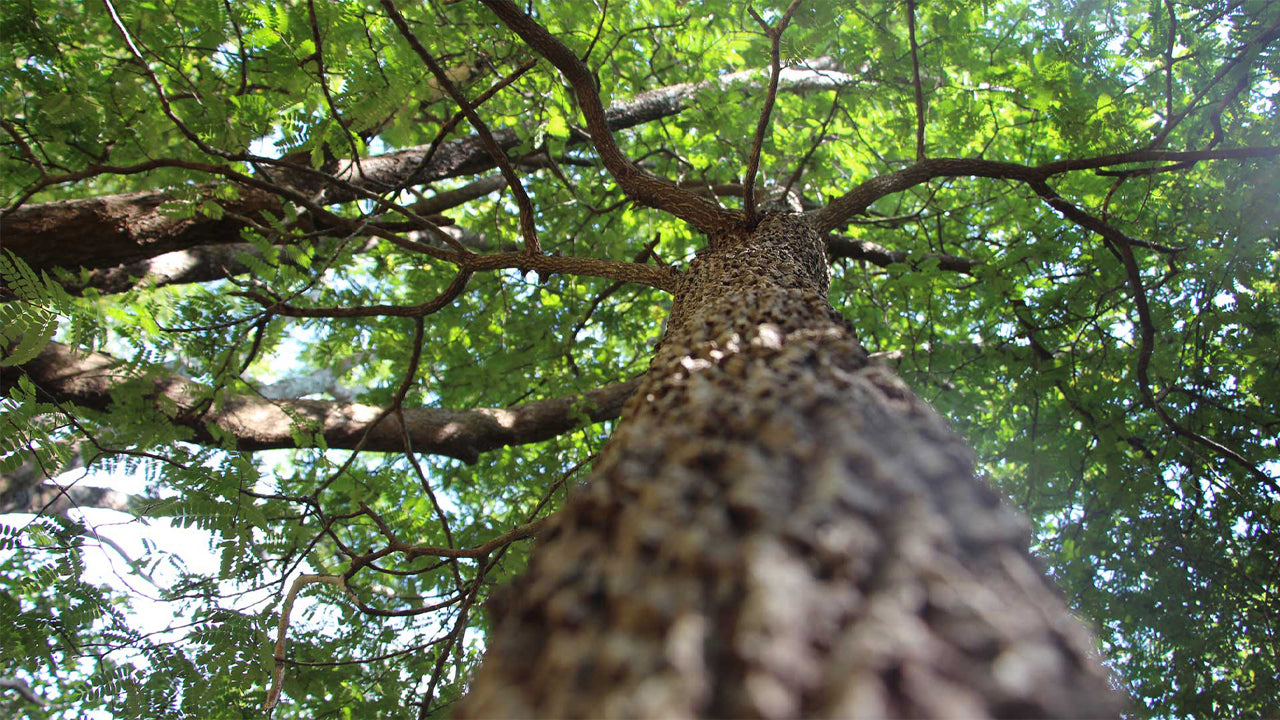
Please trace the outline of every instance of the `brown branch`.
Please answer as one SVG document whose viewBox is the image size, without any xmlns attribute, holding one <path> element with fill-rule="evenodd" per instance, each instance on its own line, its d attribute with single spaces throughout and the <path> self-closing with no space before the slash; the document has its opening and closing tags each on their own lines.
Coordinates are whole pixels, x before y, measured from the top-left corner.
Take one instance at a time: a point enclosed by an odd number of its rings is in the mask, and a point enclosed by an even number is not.
<svg viewBox="0 0 1280 720">
<path fill-rule="evenodd" d="M 849 218 L 865 212 L 870 205 L 879 199 L 940 177 L 984 177 L 1016 180 L 1029 183 L 1046 180 L 1052 176 L 1072 171 L 1093 170 L 1114 166 L 1144 162 L 1238 159 L 1250 159 L 1280 156 L 1280 147 L 1262 146 L 1193 151 L 1137 150 L 1100 156 L 1056 161 L 1034 166 L 972 158 L 928 158 L 903 169 L 870 178 L 843 195 L 834 199 L 821 209 L 807 213 L 813 226 L 821 232 L 833 231 Z"/>
<path fill-rule="evenodd" d="M 136 505 L 135 496 L 102 487 L 65 487 L 49 483 L 43 483 L 27 489 L 23 492 L 7 493 L 0 497 L 0 513 L 31 513 L 51 516 L 63 515 L 72 509 L 92 508 L 128 511 Z"/>
<path fill-rule="evenodd" d="M 1246 43 L 1235 55 L 1222 65 L 1209 82 L 1194 95 L 1180 113 L 1166 120 L 1165 124 L 1145 149 L 1154 149 L 1159 147 L 1188 115 L 1199 107 L 1200 100 L 1250 55 L 1251 51 L 1264 48 L 1280 37 L 1280 17 L 1269 26 L 1255 39 Z"/>
<path fill-rule="evenodd" d="M 232 215 L 259 217 L 263 210 L 279 215 L 282 201 L 272 193 L 249 189 L 236 201 L 220 201 L 231 214 L 218 218 L 204 217 L 177 218 L 157 213 L 158 206 L 173 199 L 160 191 L 145 191 L 21 206 L 0 214 L 0 230 L 5 246 L 34 267 L 107 268 L 197 246 L 239 242 L 244 223 Z M 481 172 L 492 167 L 492 159 L 477 137 L 467 137 L 432 146 L 418 146 L 368 158 L 338 162 L 331 175 L 355 188 L 378 192 Z M 683 112 L 703 90 L 751 87 L 759 80 L 759 71 L 742 71 L 700 83 L 686 83 L 650 90 L 611 106 L 605 114 L 607 127 L 615 131 Z M 840 88 L 856 81 L 853 75 L 833 71 L 788 68 L 781 73 L 781 88 L 799 92 Z M 440 193 L 413 209 L 421 215 L 431 215 L 500 189 L 505 182 L 498 176 L 459 190 Z M 321 203 L 332 204 L 356 199 L 353 192 L 331 185 L 323 189 Z M 66 183 L 124 169 L 97 165 L 65 178 Z M 495 131 L 494 138 L 503 149 L 516 146 L 520 139 L 514 131 L 503 129 Z M 139 173 L 173 165 L 146 163 L 131 170 Z M 43 180 L 31 189 L 32 193 L 51 184 Z M 212 192 L 214 186 L 196 188 L 201 192 Z M 291 177 L 287 167 L 275 172 Z M 36 166 L 47 180 L 48 173 Z"/>
<path fill-rule="evenodd" d="M 330 113 L 341 129 L 348 144 L 352 157 L 357 157 L 359 153 L 354 137 L 350 130 L 350 124 L 340 113 L 328 87 L 327 74 L 324 58 L 324 48 L 322 35 L 320 31 L 318 18 L 316 13 L 314 0 L 307 0 L 307 5 L 310 27 L 315 50 L 312 56 L 303 60 L 312 59 L 316 64 L 318 84 Z"/>
<path fill-rule="evenodd" d="M 263 709 L 269 711 L 275 708 L 278 704 L 283 684 L 286 639 L 292 610 L 296 597 L 304 586 L 314 583 L 322 583 L 335 585 L 350 595 L 345 579 L 341 576 L 310 574 L 303 574 L 295 578 L 286 595 L 281 607 L 273 656 L 272 680 Z"/>
<path fill-rule="evenodd" d="M 481 0 L 497 17 L 531 47 L 549 60 L 561 73 L 573 88 L 593 143 L 605 166 L 627 196 L 635 201 L 667 212 L 690 223 L 700 230 L 711 233 L 735 226 L 739 219 L 736 214 L 722 208 L 711 201 L 679 189 L 670 181 L 656 177 L 633 163 L 619 148 L 611 131 L 599 92 L 597 81 L 592 72 L 572 51 L 510 0 Z"/>
<path fill-rule="evenodd" d="M 410 306 L 392 305 L 318 307 L 298 307 L 271 297 L 267 297 L 256 291 L 242 291 L 229 293 L 233 295 L 247 298 L 262 305 L 271 314 L 292 317 L 327 318 L 343 318 L 385 316 L 392 316 L 421 318 L 439 311 L 448 305 L 463 292 L 472 274 L 470 270 L 462 270 L 457 274 L 452 282 L 436 297 L 419 304 Z"/>
<path fill-rule="evenodd" d="M 410 560 L 428 556 L 451 559 L 472 558 L 481 558 L 518 540 L 525 539 L 537 534 L 547 523 L 549 519 L 545 517 L 522 524 L 479 545 L 469 548 L 411 545 L 398 538 L 382 518 L 362 503 L 361 507 L 364 513 L 372 519 L 387 542 L 386 548 L 393 552 L 402 553 Z"/>
<path fill-rule="evenodd" d="M 881 267 L 887 267 L 893 264 L 906 264 L 914 268 L 936 259 L 940 269 L 966 274 L 971 274 L 983 261 L 939 253 L 928 253 L 913 255 L 903 251 L 895 251 L 872 242 L 859 240 L 844 235 L 830 234 L 827 238 L 828 255 L 832 258 L 846 258 L 866 261 Z"/>
<path fill-rule="evenodd" d="M 1155 326 L 1141 279 L 1141 273 L 1132 249 L 1133 243 L 1127 235 L 1113 226 L 1077 207 L 1060 196 L 1044 180 L 1030 183 L 1033 190 L 1048 204 L 1070 221 L 1103 237 L 1116 251 L 1126 272 L 1128 287 L 1138 315 L 1140 342 L 1135 371 L 1141 396 L 1144 402 L 1169 430 L 1241 465 L 1258 481 L 1276 493 L 1280 493 L 1280 485 L 1239 453 L 1180 424 L 1170 415 L 1153 392 L 1149 375 L 1149 368 L 1155 345 Z"/>
<path fill-rule="evenodd" d="M 916 162 L 922 161 L 926 158 L 925 145 L 925 104 L 921 82 L 917 40 L 916 35 L 915 0 L 907 0 L 907 12 L 910 52 L 912 64 L 913 87 L 916 117 Z"/>
<path fill-rule="evenodd" d="M 748 11 L 762 28 L 770 40 L 770 80 L 755 132 L 743 181 L 744 193 L 744 216 L 748 226 L 754 226 L 756 222 L 755 180 L 758 173 L 765 135 L 770 127 L 770 118 L 776 99 L 781 68 L 780 55 L 780 43 L 782 35 L 802 0 L 792 0 L 776 26 L 769 25 L 749 6 Z"/>
<path fill-rule="evenodd" d="M 814 138 L 809 148 L 797 164 L 784 186 L 781 195 L 784 198 L 788 197 L 793 187 L 801 178 L 810 160 L 820 146 L 825 142 L 827 131 L 839 108 L 839 91 L 837 90 L 830 109 Z"/>
<path fill-rule="evenodd" d="M 381 4 L 401 34 L 435 78 L 437 82 L 454 101 L 469 121 L 510 187 L 519 209 L 520 222 L 526 253 L 535 254 L 540 252 L 540 248 L 531 201 L 515 173 L 510 161 L 472 105 L 452 81 L 448 75 L 421 43 L 397 8 L 392 0 L 382 0 Z"/>
<path fill-rule="evenodd" d="M 532 256 L 522 253 L 496 253 L 488 255 L 473 255 L 465 261 L 465 268 L 475 271 L 515 268 L 525 271 L 534 271 L 542 275 L 557 274 L 574 274 L 643 284 L 669 292 L 675 292 L 681 276 L 674 268 L 667 266 L 654 266 L 622 261 L 580 257 L 558 256 Z"/>
<path fill-rule="evenodd" d="M 195 442 L 216 443 L 219 437 L 231 437 L 240 450 L 257 450 L 299 447 L 294 430 L 319 433 L 331 449 L 354 449 L 362 443 L 364 452 L 403 452 L 406 431 L 416 452 L 443 455 L 474 463 L 481 453 L 503 447 L 544 441 L 580 427 L 583 417 L 593 423 L 615 418 L 636 386 L 636 380 L 606 386 L 585 393 L 529 402 L 508 408 L 482 408 L 463 410 L 428 408 L 403 408 L 403 427 L 398 415 L 379 419 L 384 408 L 364 404 L 306 400 L 272 400 L 250 395 L 226 395 L 211 409 L 205 401 L 212 389 L 180 375 L 168 373 L 130 375 L 118 359 L 102 353 L 80 351 L 53 341 L 35 359 L 15 369 L 6 368 L 0 378 L 0 390 L 7 391 L 24 372 L 47 398 L 102 411 L 111 405 L 113 392 L 129 384 L 141 385 L 156 412 L 166 412 L 173 424 L 193 429 Z"/>
</svg>

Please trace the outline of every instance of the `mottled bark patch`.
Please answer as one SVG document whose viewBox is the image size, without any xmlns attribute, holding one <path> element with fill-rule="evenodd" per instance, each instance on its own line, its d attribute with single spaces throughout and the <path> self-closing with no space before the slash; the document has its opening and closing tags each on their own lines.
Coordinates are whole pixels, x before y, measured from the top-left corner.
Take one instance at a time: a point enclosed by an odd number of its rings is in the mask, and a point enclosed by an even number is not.
<svg viewBox="0 0 1280 720">
<path fill-rule="evenodd" d="M 825 250 L 816 233 L 796 216 L 770 216 L 747 238 L 722 238 L 693 262 L 677 292 L 665 338 L 592 476 L 542 539 L 500 622 L 461 714 L 467 717 L 793 717 L 806 715 L 896 717 L 1079 717 L 1115 713 L 1107 680 L 1090 652 L 1091 642 L 1029 559 L 1024 526 L 973 473 L 971 452 L 890 370 L 869 363 L 847 322 L 828 304 Z"/>
</svg>

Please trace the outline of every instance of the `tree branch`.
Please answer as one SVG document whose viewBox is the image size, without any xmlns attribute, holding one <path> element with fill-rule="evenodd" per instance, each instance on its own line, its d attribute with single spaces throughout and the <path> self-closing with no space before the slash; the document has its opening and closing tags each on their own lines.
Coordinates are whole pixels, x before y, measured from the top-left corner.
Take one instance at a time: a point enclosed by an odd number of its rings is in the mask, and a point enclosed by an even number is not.
<svg viewBox="0 0 1280 720">
<path fill-rule="evenodd" d="M 586 65 L 572 51 L 510 0 L 481 0 L 497 17 L 531 47 L 549 60 L 561 73 L 573 88 L 593 143 L 605 166 L 627 196 L 635 201 L 667 212 L 690 223 L 701 231 L 711 233 L 735 226 L 739 219 L 736 213 L 723 209 L 711 201 L 680 189 L 671 182 L 654 176 L 633 163 L 619 148 L 609 126 L 595 77 Z"/>
<path fill-rule="evenodd" d="M 926 158 L 925 147 L 925 104 L 921 82 L 915 17 L 916 7 L 915 0 L 907 0 L 907 10 L 910 52 L 912 63 L 914 101 L 916 114 L 916 162 L 922 161 Z"/>
<path fill-rule="evenodd" d="M 1142 399 L 1169 430 L 1241 465 L 1259 482 L 1280 495 L 1280 485 L 1241 454 L 1204 435 L 1195 432 L 1176 421 L 1163 406 L 1153 392 L 1149 375 L 1149 367 L 1155 344 L 1155 327 L 1141 278 L 1141 273 L 1132 249 L 1133 242 L 1125 233 L 1062 198 L 1045 181 L 1035 181 L 1030 185 L 1043 200 L 1070 221 L 1103 237 L 1117 251 L 1125 270 L 1129 288 L 1139 320 L 1140 345 L 1135 370 Z"/>
<path fill-rule="evenodd" d="M 134 507 L 135 501 L 134 496 L 102 487 L 63 487 L 46 482 L 27 489 L 24 492 L 0 495 L 0 513 L 28 513 L 52 516 L 66 514 L 70 509 L 83 508 L 94 508 L 127 511 Z"/>
<path fill-rule="evenodd" d="M 229 395 L 209 408 L 210 388 L 178 374 L 130 375 L 117 359 L 103 353 L 83 352 L 53 341 L 34 360 L 15 369 L 6 369 L 0 381 L 0 389 L 7 392 L 20 371 L 27 374 L 40 391 L 54 400 L 100 410 L 108 408 L 113 392 L 130 383 L 142 384 L 154 409 L 168 414 L 173 424 L 193 429 L 195 442 L 215 444 L 218 436 L 234 438 L 238 450 L 257 450 L 299 447 L 294 430 L 320 433 L 330 449 L 353 449 L 364 439 L 363 450 L 375 452 L 403 452 L 406 432 L 416 452 L 443 455 L 474 463 L 481 453 L 501 447 L 540 442 L 581 427 L 583 419 L 598 422 L 616 418 L 638 380 L 608 385 L 582 394 L 529 402 L 508 408 L 482 408 L 463 410 L 404 408 L 404 427 L 396 414 L 375 423 L 383 408 L 364 404 L 305 400 L 270 400 L 250 395 Z"/>
<path fill-rule="evenodd" d="M 520 224 L 526 252 L 530 254 L 540 253 L 540 248 L 531 201 L 506 155 L 472 105 L 451 80 L 448 75 L 421 43 L 397 8 L 392 0 L 382 0 L 381 4 L 387 12 L 399 31 L 439 83 L 459 107 L 477 133 L 481 141 L 510 187 L 519 210 Z"/>
<path fill-rule="evenodd" d="M 763 29 L 770 40 L 770 80 L 755 132 L 743 181 L 744 193 L 744 215 L 748 226 L 754 226 L 756 222 L 755 182 L 762 153 L 764 138 L 770 126 L 770 117 L 775 103 L 781 69 L 780 54 L 780 43 L 782 35 L 802 0 L 792 0 L 776 26 L 771 26 L 758 15 L 753 8 L 748 7 L 748 11 Z"/>
<path fill-rule="evenodd" d="M 831 258 L 846 258 L 866 261 L 881 267 L 901 263 L 916 267 L 926 262 L 937 260 L 940 269 L 971 275 L 976 266 L 980 265 L 983 261 L 938 253 L 926 253 L 913 256 L 903 251 L 895 251 L 874 243 L 836 234 L 828 234 L 827 239 L 828 252 Z"/>
<path fill-rule="evenodd" d="M 417 305 L 410 306 L 390 305 L 324 307 L 297 307 L 276 297 L 267 297 L 256 291 L 233 292 L 232 295 L 245 297 L 263 306 L 269 314 L 292 317 L 327 318 L 342 318 L 385 316 L 412 317 L 419 318 L 435 313 L 447 306 L 463 292 L 472 274 L 470 270 L 461 270 L 448 287 L 437 296 Z"/>
<path fill-rule="evenodd" d="M 1055 175 L 1073 171 L 1092 170 L 1113 166 L 1143 162 L 1227 159 L 1245 159 L 1280 156 L 1280 147 L 1265 146 L 1182 152 L 1155 150 L 1138 150 L 1088 158 L 1071 159 L 1046 163 L 1036 166 L 971 158 L 929 158 L 900 170 L 870 178 L 843 195 L 832 200 L 823 208 L 807 213 L 813 226 L 820 232 L 830 232 L 853 216 L 864 213 L 870 205 L 879 199 L 940 177 L 983 177 L 1009 179 L 1030 183 L 1046 180 Z"/>
<path fill-rule="evenodd" d="M 227 212 L 221 219 L 204 216 L 181 218 L 159 213 L 159 206 L 174 199 L 162 191 L 145 191 L 28 205 L 0 214 L 0 232 L 5 246 L 35 268 L 109 268 L 199 246 L 240 242 L 240 232 L 246 225 L 238 216 L 258 218 L 264 210 L 279 215 L 282 204 L 280 198 L 268 192 L 246 187 L 237 201 L 220 201 Z M 339 161 L 330 172 L 334 177 L 359 188 L 377 192 L 477 173 L 492 168 L 492 158 L 476 136 L 441 143 L 434 151 L 428 144 L 368 158 Z M 691 105 L 701 91 L 759 87 L 760 72 L 754 70 L 728 74 L 707 82 L 679 84 L 648 91 L 611 106 L 604 116 L 607 129 L 625 129 L 679 113 Z M 414 211 L 425 217 L 496 191 L 506 184 L 500 175 L 482 179 L 460 189 L 438 193 L 413 206 Z M 855 76 L 831 70 L 787 68 L 780 73 L 780 89 L 799 92 L 836 89 L 856 82 Z M 320 202 L 328 204 L 352 201 L 354 194 L 332 186 L 322 191 Z M 505 150 L 519 143 L 518 134 L 501 128 L 493 133 L 495 142 Z M 215 185 L 197 187 L 197 193 L 212 192 Z M 272 172 L 288 177 L 286 170 L 278 169 Z"/>
</svg>

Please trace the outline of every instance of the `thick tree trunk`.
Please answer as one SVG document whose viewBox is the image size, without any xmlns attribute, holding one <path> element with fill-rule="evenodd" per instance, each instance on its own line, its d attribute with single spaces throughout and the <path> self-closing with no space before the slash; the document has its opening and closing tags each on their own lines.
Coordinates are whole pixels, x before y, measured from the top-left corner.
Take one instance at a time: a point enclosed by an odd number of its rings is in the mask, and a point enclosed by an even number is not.
<svg viewBox="0 0 1280 720">
<path fill-rule="evenodd" d="M 695 259 L 677 294 L 666 336 L 586 487 L 577 493 L 539 543 L 526 574 L 507 594 L 483 664 L 459 713 L 464 717 L 1079 717 L 1114 715 L 1119 706 L 1085 633 L 1028 555 L 1026 526 L 973 474 L 971 452 L 890 370 L 870 362 L 846 323 L 829 304 L 823 243 L 797 216 L 774 215 L 749 236 L 712 238 L 714 248 Z"/>
</svg>

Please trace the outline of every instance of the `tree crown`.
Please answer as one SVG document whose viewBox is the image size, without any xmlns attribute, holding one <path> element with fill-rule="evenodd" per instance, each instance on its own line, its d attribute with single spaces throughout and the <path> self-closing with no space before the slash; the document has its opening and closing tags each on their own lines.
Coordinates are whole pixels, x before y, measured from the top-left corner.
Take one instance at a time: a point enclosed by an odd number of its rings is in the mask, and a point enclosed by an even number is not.
<svg viewBox="0 0 1280 720">
<path fill-rule="evenodd" d="M 0 278 L 5 283 L 1 508 L 12 513 L 0 526 L 1 641 L 0 676 L 27 683 L 44 706 L 11 692 L 0 703 L 48 718 L 86 713 L 243 715 L 283 698 L 278 715 L 447 714 L 484 642 L 483 599 L 523 565 L 528 539 L 588 467 L 657 341 L 680 274 L 697 251 L 749 231 L 766 211 L 800 212 L 823 237 L 831 259 L 831 296 L 870 352 L 890 363 L 972 441 L 992 482 L 1029 514 L 1038 549 L 1078 610 L 1099 625 L 1107 653 L 1140 704 L 1168 717 L 1261 713 L 1276 696 L 1280 423 L 1277 87 L 1280 13 L 1275 3 L 795 3 L 752 7 L 716 0 L 597 3 L 428 2 L 41 2 L 6 2 L 0 66 Z M 174 547 L 110 547 L 113 520 L 84 508 L 103 508 L 206 532 L 221 564 L 210 572 L 186 566 Z M 101 546 L 137 594 L 95 586 L 83 564 Z M 97 477 L 138 473 L 145 487 L 127 496 L 58 472 L 84 465 Z M 150 635 L 134 619 L 153 597 L 191 624 Z"/>
</svg>

